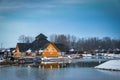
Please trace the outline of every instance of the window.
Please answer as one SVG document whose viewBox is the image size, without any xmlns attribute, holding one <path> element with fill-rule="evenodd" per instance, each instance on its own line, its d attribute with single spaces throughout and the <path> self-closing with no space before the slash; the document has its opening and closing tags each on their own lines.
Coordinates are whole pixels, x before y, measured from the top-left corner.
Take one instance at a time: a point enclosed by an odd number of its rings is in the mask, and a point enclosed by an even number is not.
<svg viewBox="0 0 120 80">
<path fill-rule="evenodd" d="M 54 48 L 52 50 L 54 53 Z"/>
</svg>

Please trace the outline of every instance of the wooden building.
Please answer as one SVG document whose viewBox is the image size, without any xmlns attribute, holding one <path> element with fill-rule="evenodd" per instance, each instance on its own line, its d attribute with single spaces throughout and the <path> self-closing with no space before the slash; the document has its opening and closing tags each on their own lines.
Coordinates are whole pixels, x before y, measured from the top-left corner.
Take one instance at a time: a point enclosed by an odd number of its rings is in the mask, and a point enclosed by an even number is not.
<svg viewBox="0 0 120 80">
<path fill-rule="evenodd" d="M 57 57 L 61 55 L 60 50 L 53 44 L 55 43 L 48 43 L 44 49 L 41 55 L 41 56 L 46 57 L 53 57 L 51 56 Z"/>
<path fill-rule="evenodd" d="M 33 56 L 34 53 L 34 56 L 51 57 L 56 57 L 61 56 L 62 53 L 66 52 L 66 48 L 67 50 L 66 46 L 60 43 L 52 43 L 49 41 L 48 41 L 46 36 L 42 34 L 39 34 L 32 43 L 17 43 L 14 54 L 15 57 L 19 57 L 24 56 L 22 57 L 27 56 Z"/>
</svg>

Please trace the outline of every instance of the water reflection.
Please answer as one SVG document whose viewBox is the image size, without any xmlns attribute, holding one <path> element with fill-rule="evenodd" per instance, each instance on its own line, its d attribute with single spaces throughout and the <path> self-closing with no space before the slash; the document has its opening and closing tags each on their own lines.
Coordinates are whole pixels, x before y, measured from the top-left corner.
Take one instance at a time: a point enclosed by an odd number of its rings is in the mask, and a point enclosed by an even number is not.
<svg viewBox="0 0 120 80">
<path fill-rule="evenodd" d="M 109 71 L 99 70 L 95 69 L 94 66 L 97 66 L 99 63 L 100 62 L 92 59 L 83 59 L 81 60 L 75 60 L 69 61 L 71 60 L 59 62 L 55 61 L 48 61 L 36 62 L 27 64 L 23 64 L 15 66 L 0 67 L 0 80 L 105 80 L 103 79 L 110 80 L 120 80 L 120 72 L 113 71 Z"/>
<path fill-rule="evenodd" d="M 65 68 L 66 66 L 66 68 L 70 66 L 70 63 L 58 63 L 56 62 L 52 63 L 54 62 L 46 63 L 47 62 L 43 63 L 37 64 L 39 63 L 35 64 L 26 64 L 28 68 L 34 67 L 38 68 L 47 69 L 47 68 L 51 69 L 56 68 L 56 69 L 61 68 Z"/>
<path fill-rule="evenodd" d="M 104 74 L 105 75 L 113 76 L 114 74 L 115 77 L 120 76 L 120 71 L 115 71 L 103 70 L 98 69 L 96 70 Z"/>
<path fill-rule="evenodd" d="M 27 66 L 22 66 L 24 65 L 20 66 L 21 65 L 17 66 L 9 66 L 0 68 L 0 80 L 106 80 L 104 79 L 109 80 L 120 80 L 120 72 L 118 71 L 119 72 L 115 71 L 112 71 L 98 70 L 92 67 L 81 67 L 81 63 L 77 63 L 79 62 L 75 63 L 51 63 L 47 64 L 45 63 L 37 64 L 37 67 L 34 67 L 29 64 L 28 63 L 29 67 Z M 42 68 L 43 67 L 45 68 Z"/>
<path fill-rule="evenodd" d="M 60 68 L 60 64 L 41 64 L 41 68 L 51 68 L 49 69 L 56 68 Z"/>
<path fill-rule="evenodd" d="M 70 62 L 72 63 L 66 62 L 49 62 L 51 61 L 47 62 L 49 61 L 45 62 L 44 61 L 40 63 L 29 64 L 25 64 L 29 67 L 33 67 L 42 68 L 51 68 L 49 69 L 58 68 L 66 68 L 75 67 L 73 68 L 78 67 L 93 67 L 98 65 L 100 63 L 98 62 L 78 62 L 80 61 L 76 62 Z"/>
</svg>

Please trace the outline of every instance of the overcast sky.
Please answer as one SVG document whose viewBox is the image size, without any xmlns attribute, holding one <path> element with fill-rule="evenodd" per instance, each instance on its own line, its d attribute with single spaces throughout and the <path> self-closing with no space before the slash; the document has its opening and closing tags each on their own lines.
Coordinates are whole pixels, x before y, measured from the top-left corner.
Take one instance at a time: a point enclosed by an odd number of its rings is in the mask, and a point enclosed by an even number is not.
<svg viewBox="0 0 120 80">
<path fill-rule="evenodd" d="M 0 43 L 3 43 L 3 47 L 7 47 L 5 48 L 11 47 L 15 47 L 15 46 L 18 41 L 18 37 L 21 35 L 26 35 L 34 37 L 41 33 L 46 34 L 44 35 L 49 36 L 52 34 L 68 34 L 73 35 L 80 38 L 83 37 L 103 37 L 107 36 L 109 37 L 116 38 L 120 37 L 120 0 L 0 0 Z"/>
</svg>

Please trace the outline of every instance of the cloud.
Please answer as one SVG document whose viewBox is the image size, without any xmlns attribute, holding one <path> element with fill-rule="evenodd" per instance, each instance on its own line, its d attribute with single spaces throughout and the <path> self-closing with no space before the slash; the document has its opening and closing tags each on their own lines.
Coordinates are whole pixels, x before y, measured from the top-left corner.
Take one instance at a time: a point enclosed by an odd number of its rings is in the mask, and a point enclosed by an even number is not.
<svg viewBox="0 0 120 80">
<path fill-rule="evenodd" d="M 25 10 L 28 14 L 34 13 L 37 14 L 48 14 L 46 15 L 50 14 L 52 14 L 55 12 L 52 10 L 56 10 L 55 11 L 61 8 L 61 9 L 65 8 L 69 8 L 71 5 L 72 4 L 81 4 L 87 1 L 90 1 L 88 0 L 2 0 L 0 3 L 0 12 L 4 14 L 5 13 L 9 13 L 20 12 L 24 13 Z M 30 12 L 30 13 L 27 12 L 31 11 Z"/>
<path fill-rule="evenodd" d="M 56 5 L 53 5 L 47 2 L 46 3 L 44 2 L 45 3 L 41 2 L 37 2 L 23 1 L 24 0 L 16 2 L 18 1 L 16 0 L 14 0 L 10 2 L 8 2 L 9 0 L 8 1 L 6 0 L 6 2 L 1 2 L 0 5 L 0 10 L 4 11 L 11 10 L 15 10 L 24 9 L 28 9 L 41 8 L 46 8 L 44 9 L 49 8 L 47 9 L 56 7 Z"/>
<path fill-rule="evenodd" d="M 4 10 L 15 9 L 19 9 L 23 8 L 21 9 L 26 8 L 53 8 L 57 7 L 61 5 L 62 6 L 70 4 L 75 4 L 82 3 L 90 1 L 91 0 L 11 0 L 13 1 L 7 0 L 3 0 L 0 4 L 0 9 Z"/>
<path fill-rule="evenodd" d="M 67 13 L 68 11 L 69 13 L 70 9 L 74 11 L 72 12 L 76 11 L 74 10 L 78 11 L 76 10 L 81 8 L 75 8 L 77 7 L 81 7 L 80 5 L 83 4 L 88 4 L 86 5 L 82 5 L 82 6 L 81 10 L 80 10 L 77 12 L 81 11 L 81 13 L 80 13 L 81 15 L 83 10 L 84 11 L 88 11 L 90 15 L 91 11 L 92 13 L 92 9 L 96 11 L 97 14 L 98 12 L 98 11 L 106 13 L 105 12 L 108 14 L 109 13 L 113 13 L 116 11 L 112 11 L 112 9 L 116 10 L 117 13 L 120 13 L 120 6 L 118 4 L 118 0 L 108 0 L 110 1 L 106 0 L 2 0 L 0 3 L 0 13 L 11 13 L 15 14 L 16 12 L 20 12 L 20 14 L 24 14 L 23 15 L 27 13 L 27 15 L 33 16 L 33 14 L 38 14 L 36 15 L 43 14 L 54 14 L 55 12 L 55 15 L 57 11 L 58 13 L 56 14 L 63 12 L 64 14 L 65 10 L 64 12 L 65 8 Z M 118 9 L 114 9 L 114 5 L 113 4 L 114 4 L 116 3 Z M 86 10 L 87 8 L 88 7 L 91 9 L 87 10 Z M 80 4 L 78 5 L 73 5 L 75 4 Z M 85 15 L 86 13 L 83 12 Z M 108 4 L 111 3 L 112 3 L 112 4 Z M 64 11 L 59 11 L 62 10 Z M 105 5 L 104 3 L 105 1 Z M 103 3 L 103 7 L 102 5 Z M 119 8 L 119 12 L 118 10 Z M 113 7 L 110 7 L 111 6 Z M 76 9 L 73 9 L 74 8 Z M 109 12 L 108 11 L 109 9 Z"/>
<path fill-rule="evenodd" d="M 8 13 L 12 12 L 12 14 L 15 10 L 16 12 L 23 11 L 21 12 L 26 11 L 30 12 L 29 11 L 29 10 L 36 11 L 31 13 L 44 14 L 48 14 L 55 13 L 50 10 L 61 8 L 62 6 L 62 8 L 66 6 L 66 4 L 71 3 L 75 0 L 70 0 L 70 2 L 67 0 L 68 1 L 60 0 L 11 0 L 13 1 L 7 0 L 2 0 L 4 1 L 0 2 L 0 12 L 3 13 Z"/>
<path fill-rule="evenodd" d="M 25 10 L 30 9 L 37 9 L 35 8 L 42 9 L 52 9 L 56 8 L 70 6 L 68 5 L 75 4 L 83 4 L 87 3 L 96 2 L 96 0 L 14 0 L 10 1 L 12 0 L 2 0 L 0 3 L 0 11 L 7 11 L 18 10 L 22 10 L 27 9 Z M 97 0 L 97 1 L 101 1 L 99 0 Z"/>
<path fill-rule="evenodd" d="M 59 3 L 60 3 L 64 4 L 62 3 L 67 4 L 77 4 L 75 3 L 79 4 L 77 3 L 82 3 L 86 1 L 87 0 L 53 0 Z"/>
</svg>

